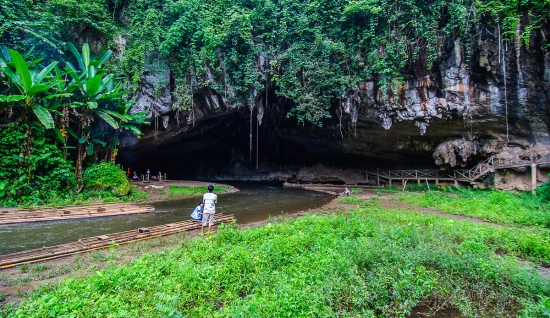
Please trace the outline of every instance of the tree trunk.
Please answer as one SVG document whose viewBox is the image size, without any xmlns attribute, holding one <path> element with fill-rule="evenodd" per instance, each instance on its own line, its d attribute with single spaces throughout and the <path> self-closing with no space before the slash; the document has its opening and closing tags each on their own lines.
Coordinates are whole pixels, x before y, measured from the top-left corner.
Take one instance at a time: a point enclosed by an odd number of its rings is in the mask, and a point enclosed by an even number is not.
<svg viewBox="0 0 550 318">
<path fill-rule="evenodd" d="M 251 108 L 250 113 L 250 146 L 249 151 L 250 149 L 249 163 L 252 164 L 252 155 L 253 137 L 253 109 L 255 108 Z"/>
</svg>

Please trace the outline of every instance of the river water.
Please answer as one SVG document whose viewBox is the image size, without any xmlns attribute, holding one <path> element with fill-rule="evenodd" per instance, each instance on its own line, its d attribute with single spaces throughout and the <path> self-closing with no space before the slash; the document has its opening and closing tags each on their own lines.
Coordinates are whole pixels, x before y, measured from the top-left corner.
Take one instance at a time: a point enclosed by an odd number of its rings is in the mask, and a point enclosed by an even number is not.
<svg viewBox="0 0 550 318">
<path fill-rule="evenodd" d="M 77 241 L 82 238 L 130 230 L 139 228 L 189 220 L 189 216 L 199 202 L 201 198 L 155 203 L 156 212 L 155 213 L 61 221 L 32 223 L 12 226 L 0 226 L 0 255 L 31 249 L 50 246 Z M 260 184 L 235 184 L 241 191 L 236 193 L 228 194 L 218 194 L 218 202 L 215 213 L 234 214 L 239 224 L 265 220 L 269 217 L 287 213 L 289 214 L 321 206 L 330 201 L 332 196 L 302 189 L 286 188 L 279 186 Z"/>
</svg>

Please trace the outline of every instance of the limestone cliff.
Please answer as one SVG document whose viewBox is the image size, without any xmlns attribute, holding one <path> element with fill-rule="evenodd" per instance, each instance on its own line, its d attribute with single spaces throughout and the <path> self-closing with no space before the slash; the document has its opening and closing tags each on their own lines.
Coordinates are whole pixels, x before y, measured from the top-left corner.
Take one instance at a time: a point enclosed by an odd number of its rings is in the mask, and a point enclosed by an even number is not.
<svg viewBox="0 0 550 318">
<path fill-rule="evenodd" d="M 169 79 L 170 70 L 145 74 L 138 95 L 138 109 L 150 109 L 152 116 L 163 117 L 163 125 L 152 126 L 145 137 L 138 142 L 126 140 L 128 156 L 140 156 L 144 149 L 158 149 L 173 154 L 194 155 L 213 146 L 226 152 L 224 164 L 235 164 L 235 153 L 240 153 L 241 163 L 247 163 L 249 143 L 249 124 L 253 126 L 254 141 L 252 145 L 256 149 L 256 121 L 260 121 L 260 158 L 264 163 L 293 162 L 323 163 L 341 161 L 397 168 L 431 166 L 435 164 L 441 167 L 471 166 L 486 157 L 537 156 L 550 154 L 550 140 L 548 134 L 550 126 L 550 55 L 545 47 L 544 28 L 532 35 L 529 51 L 517 41 L 507 42 L 498 38 L 496 30 L 484 29 L 469 47 L 455 40 L 442 50 L 432 69 L 413 64 L 403 71 L 403 81 L 398 85 L 382 90 L 376 78 L 366 78 L 353 90 L 344 90 L 340 100 L 333 101 L 332 118 L 324 121 L 322 129 L 311 125 L 300 126 L 285 116 L 292 104 L 276 95 L 276 87 L 271 83 L 267 92 L 255 91 L 252 105 L 242 108 L 229 101 L 232 87 L 226 87 L 224 95 L 213 89 L 196 86 L 193 96 L 193 107 L 185 112 L 174 112 L 170 92 L 176 89 Z M 267 65 L 258 58 L 258 69 L 266 69 Z M 205 78 L 207 82 L 216 83 L 216 78 Z M 227 143 L 228 138 L 233 138 L 230 145 L 215 142 Z"/>
</svg>

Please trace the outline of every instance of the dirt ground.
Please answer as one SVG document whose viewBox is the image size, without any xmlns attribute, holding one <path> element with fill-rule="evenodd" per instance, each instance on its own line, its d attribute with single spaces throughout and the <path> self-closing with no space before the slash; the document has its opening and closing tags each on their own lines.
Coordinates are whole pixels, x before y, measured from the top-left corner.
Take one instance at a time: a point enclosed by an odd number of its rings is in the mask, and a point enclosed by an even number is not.
<svg viewBox="0 0 550 318">
<path fill-rule="evenodd" d="M 26 265 L 20 265 L 16 267 L 0 271 L 0 306 L 10 303 L 17 304 L 30 292 L 41 285 L 59 281 L 64 278 L 81 276 L 91 274 L 100 269 L 117 264 L 126 263 L 145 254 L 179 246 L 182 240 L 192 239 L 198 235 L 198 231 L 194 230 L 164 237 L 117 246 L 113 248 L 74 255 L 45 262 Z M 442 213 L 433 209 L 417 207 L 400 201 L 395 198 L 395 193 L 367 190 L 362 193 L 353 194 L 363 200 L 376 198 L 380 201 L 383 208 L 406 211 L 417 212 L 435 215 L 482 224 L 502 227 L 503 225 L 461 216 Z M 285 218 L 296 218 L 310 214 L 316 214 L 339 213 L 355 209 L 358 205 L 350 204 L 343 204 L 334 200 L 321 207 L 304 211 L 278 218 L 281 222 Z M 209 184 L 204 182 L 188 181 L 161 182 L 165 188 L 169 185 L 188 186 L 203 186 Z M 152 201 L 158 201 L 167 200 L 155 188 L 147 187 L 151 184 L 144 183 L 143 190 L 152 194 Z M 238 226 L 243 229 L 263 226 L 267 221 L 261 221 Z M 550 268 L 541 267 L 537 269 L 545 275 L 550 276 Z M 233 188 L 232 192 L 239 191 Z"/>
</svg>

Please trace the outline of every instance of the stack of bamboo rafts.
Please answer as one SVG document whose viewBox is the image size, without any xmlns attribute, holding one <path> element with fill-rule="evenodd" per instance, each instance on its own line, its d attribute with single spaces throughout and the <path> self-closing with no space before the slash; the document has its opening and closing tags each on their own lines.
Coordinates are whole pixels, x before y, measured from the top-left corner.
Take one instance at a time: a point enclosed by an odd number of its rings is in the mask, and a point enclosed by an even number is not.
<svg viewBox="0 0 550 318">
<path fill-rule="evenodd" d="M 123 203 L 125 204 L 108 204 L 66 207 L 58 207 L 34 209 L 13 210 L 0 208 L 0 225 L 9 224 L 14 224 L 71 219 L 121 215 L 147 213 L 151 213 L 155 212 L 155 207 L 148 205 L 138 205 Z"/>
<path fill-rule="evenodd" d="M 141 228 L 134 230 L 79 239 L 77 242 L 19 252 L 0 256 L 0 269 L 10 268 L 21 264 L 30 263 L 54 259 L 98 249 L 106 248 L 117 245 L 169 235 L 180 232 L 198 229 L 201 227 L 201 223 L 196 221 L 181 221 L 183 222 L 172 223 L 151 227 Z M 214 220 L 214 225 L 230 222 L 235 219 L 233 214 L 229 215 L 216 214 Z"/>
</svg>

